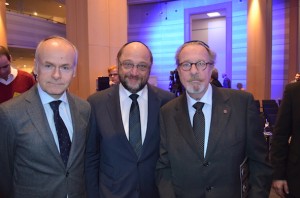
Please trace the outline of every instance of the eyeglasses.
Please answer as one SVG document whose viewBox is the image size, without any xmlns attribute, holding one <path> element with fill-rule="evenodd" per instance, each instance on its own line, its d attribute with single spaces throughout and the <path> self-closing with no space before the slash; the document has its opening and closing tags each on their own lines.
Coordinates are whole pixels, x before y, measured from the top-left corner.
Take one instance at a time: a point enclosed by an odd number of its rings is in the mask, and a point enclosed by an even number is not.
<svg viewBox="0 0 300 198">
<path fill-rule="evenodd" d="M 110 77 L 118 76 L 118 74 L 109 74 L 109 78 Z"/>
<path fill-rule="evenodd" d="M 203 71 L 207 68 L 207 65 L 213 65 L 213 63 L 202 61 L 204 60 L 201 60 L 195 63 L 185 62 L 179 64 L 179 66 L 180 66 L 182 70 L 186 71 L 190 71 L 192 67 L 192 65 L 195 65 L 198 71 L 199 69 Z"/>
<path fill-rule="evenodd" d="M 134 66 L 136 66 L 139 71 L 147 71 L 149 67 L 149 65 L 145 63 L 140 63 L 135 65 L 135 64 L 131 62 L 124 62 L 120 63 L 120 64 L 123 68 L 127 70 L 131 70 Z"/>
</svg>

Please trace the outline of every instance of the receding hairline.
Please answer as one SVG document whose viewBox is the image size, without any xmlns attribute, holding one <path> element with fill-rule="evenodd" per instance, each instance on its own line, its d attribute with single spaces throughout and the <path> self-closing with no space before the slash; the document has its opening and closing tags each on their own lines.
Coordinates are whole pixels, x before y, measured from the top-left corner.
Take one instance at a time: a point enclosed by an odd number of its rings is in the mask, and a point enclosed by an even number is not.
<svg viewBox="0 0 300 198">
<path fill-rule="evenodd" d="M 119 66 L 119 61 L 121 56 L 122 56 L 124 49 L 128 46 L 135 43 L 145 47 L 147 50 L 150 56 L 150 61 L 152 66 L 153 62 L 153 55 L 149 47 L 144 43 L 140 41 L 130 41 L 132 42 L 128 42 L 123 45 L 118 52 L 117 57 L 117 63 Z"/>
<path fill-rule="evenodd" d="M 38 45 L 37 46 L 35 55 L 38 55 L 38 51 L 39 52 L 41 47 L 46 43 L 52 40 L 60 40 L 68 44 L 73 48 L 75 53 L 77 53 L 78 50 L 77 49 L 75 45 L 65 38 L 64 37 L 56 36 L 50 36 L 52 37 L 48 37 L 40 41 Z"/>
<path fill-rule="evenodd" d="M 39 57 L 39 56 L 41 49 L 45 44 L 46 43 L 52 40 L 59 40 L 64 42 L 71 46 L 74 51 L 75 56 L 74 57 L 74 63 L 75 67 L 77 65 L 78 57 L 78 51 L 75 45 L 67 39 L 63 37 L 59 36 L 51 36 L 46 38 L 42 40 L 41 40 L 37 46 L 35 53 L 35 59 L 38 59 Z"/>
<path fill-rule="evenodd" d="M 215 63 L 216 57 L 216 53 L 212 50 L 210 48 L 205 42 L 197 40 L 191 40 L 193 41 L 188 41 L 183 44 L 177 49 L 175 57 L 176 65 L 178 66 L 180 64 L 179 61 L 179 57 L 181 53 L 183 50 L 184 49 L 188 46 L 200 46 L 204 48 L 205 48 L 209 56 L 210 62 L 211 60 L 214 65 Z"/>
</svg>

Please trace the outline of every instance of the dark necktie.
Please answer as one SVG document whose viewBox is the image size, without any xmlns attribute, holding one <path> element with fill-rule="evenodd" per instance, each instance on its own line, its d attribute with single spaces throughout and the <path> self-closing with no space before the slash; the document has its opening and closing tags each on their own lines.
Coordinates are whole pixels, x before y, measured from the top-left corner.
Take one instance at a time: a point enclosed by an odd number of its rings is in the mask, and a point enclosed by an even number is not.
<svg viewBox="0 0 300 198">
<path fill-rule="evenodd" d="M 193 106 L 196 110 L 196 111 L 193 118 L 193 129 L 194 133 L 198 148 L 199 148 L 201 157 L 205 158 L 204 157 L 204 146 L 205 128 L 205 120 L 204 115 L 202 111 L 202 109 L 204 105 L 204 103 L 200 102 L 196 102 Z"/>
<path fill-rule="evenodd" d="M 140 156 L 142 147 L 141 129 L 140 116 L 139 106 L 137 100 L 137 98 L 140 96 L 136 94 L 131 94 L 130 97 L 132 100 L 131 109 L 130 107 L 129 124 L 129 141 L 134 149 L 138 157 Z"/>
<path fill-rule="evenodd" d="M 71 146 L 71 143 L 68 131 L 63 120 L 62 119 L 59 113 L 59 106 L 62 101 L 58 100 L 59 101 L 53 101 L 49 103 L 51 108 L 52 108 L 54 115 L 54 121 L 58 137 L 60 152 L 61 157 L 66 167 L 68 160 L 69 154 Z"/>
</svg>

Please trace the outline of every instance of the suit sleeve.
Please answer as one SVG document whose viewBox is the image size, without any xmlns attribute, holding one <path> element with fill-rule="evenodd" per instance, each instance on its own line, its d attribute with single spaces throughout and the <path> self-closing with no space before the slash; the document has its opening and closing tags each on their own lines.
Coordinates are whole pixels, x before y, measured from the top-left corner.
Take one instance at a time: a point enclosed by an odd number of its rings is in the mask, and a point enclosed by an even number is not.
<svg viewBox="0 0 300 198">
<path fill-rule="evenodd" d="M 99 174 L 100 152 L 100 139 L 99 134 L 96 127 L 96 122 L 94 114 L 92 108 L 92 113 L 90 119 L 90 124 L 86 147 L 85 168 L 86 185 L 87 193 L 87 197 L 92 198 L 96 198 L 100 197 L 99 192 Z"/>
<path fill-rule="evenodd" d="M 165 129 L 165 127 L 162 114 L 160 114 L 160 134 L 161 138 L 160 145 L 160 156 L 157 163 L 156 170 L 156 183 L 158 187 L 160 197 L 167 198 L 175 198 L 175 195 L 172 182 L 172 176 L 169 158 L 168 159 L 167 142 L 167 137 Z"/>
<path fill-rule="evenodd" d="M 14 156 L 14 143 L 15 135 L 11 121 L 8 117 L 8 112 L 5 112 L 0 106 L 0 124 L 1 128 L 0 137 L 0 176 L 1 174 L 0 181 L 0 197 L 11 197 L 12 195 L 13 178 L 14 160 L 13 162 Z"/>
<path fill-rule="evenodd" d="M 288 159 L 289 149 L 289 144 L 288 142 L 290 137 L 292 133 L 292 96 L 291 98 L 292 91 L 290 90 L 290 86 L 288 85 L 285 90 L 278 114 L 277 115 L 277 120 L 273 134 L 272 140 L 271 155 L 272 164 L 274 169 L 273 178 L 275 180 L 286 180 L 286 173 L 287 167 L 286 167 Z"/>
<path fill-rule="evenodd" d="M 249 172 L 250 170 L 249 180 L 250 188 L 249 193 L 249 197 L 258 198 L 265 198 L 269 197 L 270 190 L 272 178 L 272 169 L 268 159 L 268 148 L 263 134 L 263 130 L 259 121 L 259 116 L 257 112 L 253 96 L 249 96 L 247 103 L 247 135 L 246 154 L 248 158 Z"/>
</svg>

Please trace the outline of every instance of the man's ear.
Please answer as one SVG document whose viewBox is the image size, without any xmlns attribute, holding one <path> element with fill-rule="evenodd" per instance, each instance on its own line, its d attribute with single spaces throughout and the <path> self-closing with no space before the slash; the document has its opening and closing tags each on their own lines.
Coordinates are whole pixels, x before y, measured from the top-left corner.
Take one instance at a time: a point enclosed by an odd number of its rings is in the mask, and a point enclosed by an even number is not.
<svg viewBox="0 0 300 198">
<path fill-rule="evenodd" d="M 35 58 L 34 60 L 34 66 L 33 70 L 34 74 L 38 75 L 36 74 L 38 74 L 38 64 Z"/>
<path fill-rule="evenodd" d="M 77 71 L 77 65 L 74 66 L 73 77 L 76 77 Z"/>
</svg>

